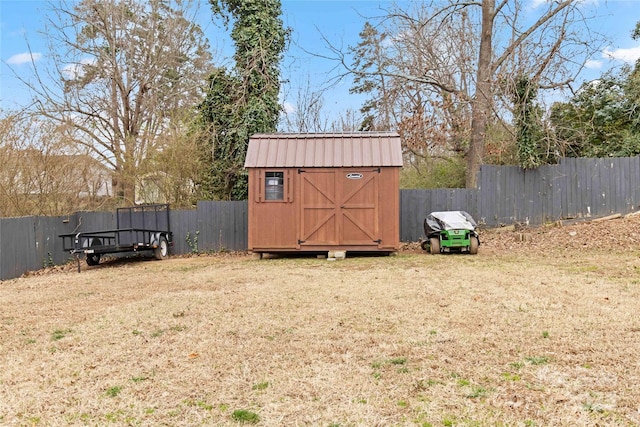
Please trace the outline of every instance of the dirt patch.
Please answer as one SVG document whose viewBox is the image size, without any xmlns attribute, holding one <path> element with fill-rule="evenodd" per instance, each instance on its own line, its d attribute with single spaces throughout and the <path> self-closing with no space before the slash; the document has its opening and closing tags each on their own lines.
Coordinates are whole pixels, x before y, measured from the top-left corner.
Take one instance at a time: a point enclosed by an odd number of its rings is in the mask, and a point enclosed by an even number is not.
<svg viewBox="0 0 640 427">
<path fill-rule="evenodd" d="M 609 219 L 602 218 L 569 220 L 553 222 L 539 227 L 520 225 L 488 229 L 479 229 L 481 244 L 484 250 L 546 252 L 584 250 L 637 250 L 640 246 L 640 212 L 624 216 L 613 216 Z M 418 253 L 422 252 L 419 242 L 403 243 L 401 251 Z"/>
<path fill-rule="evenodd" d="M 488 230 L 483 234 L 483 242 L 495 249 L 504 250 L 546 251 L 565 250 L 638 250 L 640 243 L 640 214 L 636 213 L 630 215 L 606 219 L 563 221 L 554 222 L 542 227 L 516 227 L 504 230 L 499 228 Z"/>
<path fill-rule="evenodd" d="M 396 257 L 351 257 L 337 261 L 312 258 L 253 259 L 246 254 L 174 258 L 164 261 L 139 260 L 114 261 L 76 273 L 75 264 L 0 283 L 0 425 L 236 425 L 244 419 L 266 426 L 295 425 L 385 426 L 390 425 L 640 425 L 640 317 L 637 310 L 640 293 L 640 217 L 631 216 L 615 220 L 513 230 L 482 230 L 479 255 L 429 255 L 408 245 Z"/>
</svg>

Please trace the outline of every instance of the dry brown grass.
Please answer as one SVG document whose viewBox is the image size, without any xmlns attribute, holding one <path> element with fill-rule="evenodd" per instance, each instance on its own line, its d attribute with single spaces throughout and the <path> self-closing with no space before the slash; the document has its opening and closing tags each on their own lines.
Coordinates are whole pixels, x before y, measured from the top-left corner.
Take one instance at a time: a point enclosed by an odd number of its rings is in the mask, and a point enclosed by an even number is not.
<svg viewBox="0 0 640 427">
<path fill-rule="evenodd" d="M 308 258 L 254 260 L 247 256 L 178 258 L 101 265 L 78 274 L 72 270 L 0 282 L 0 425 L 237 425 L 231 414 L 240 409 L 258 414 L 261 426 L 411 426 L 461 426 L 640 425 L 640 250 L 588 248 L 584 249 L 506 250 L 494 243 L 507 239 L 493 235 L 476 255 L 433 255 L 405 252 L 395 257 L 357 257 L 336 261 Z"/>
</svg>

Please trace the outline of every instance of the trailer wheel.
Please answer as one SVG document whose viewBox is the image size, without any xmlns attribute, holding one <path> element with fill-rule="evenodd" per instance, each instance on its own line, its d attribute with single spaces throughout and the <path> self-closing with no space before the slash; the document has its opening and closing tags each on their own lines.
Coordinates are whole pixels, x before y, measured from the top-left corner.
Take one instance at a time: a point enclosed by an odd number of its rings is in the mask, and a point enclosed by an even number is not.
<svg viewBox="0 0 640 427">
<path fill-rule="evenodd" d="M 438 237 L 434 237 L 430 238 L 430 253 L 433 254 L 439 254 L 440 252 L 440 242 Z"/>
<path fill-rule="evenodd" d="M 475 236 L 471 236 L 470 239 L 469 253 L 473 255 L 477 254 L 478 253 L 479 241 L 477 237 Z"/>
<path fill-rule="evenodd" d="M 163 260 L 167 258 L 169 249 L 168 247 L 168 243 L 165 237 L 161 236 L 159 240 L 157 248 L 154 249 L 154 257 L 158 260 Z"/>
<path fill-rule="evenodd" d="M 91 254 L 86 254 L 86 261 L 87 265 L 92 266 L 98 265 L 100 261 L 101 255 L 99 254 L 93 253 Z M 97 238 L 93 238 L 91 244 L 92 247 L 96 246 L 100 246 L 102 244 L 101 240 Z"/>
<path fill-rule="evenodd" d="M 100 261 L 100 254 L 87 254 L 86 257 L 86 261 L 87 265 L 92 266 L 98 265 Z"/>
</svg>

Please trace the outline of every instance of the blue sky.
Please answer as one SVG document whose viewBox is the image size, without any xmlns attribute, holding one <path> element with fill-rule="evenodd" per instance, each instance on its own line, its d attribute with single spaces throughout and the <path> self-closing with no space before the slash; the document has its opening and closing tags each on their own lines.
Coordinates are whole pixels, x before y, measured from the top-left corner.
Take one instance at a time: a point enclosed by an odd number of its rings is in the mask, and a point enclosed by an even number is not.
<svg viewBox="0 0 640 427">
<path fill-rule="evenodd" d="M 380 15 L 380 8 L 388 8 L 392 2 L 380 0 L 331 1 L 323 0 L 282 0 L 284 23 L 293 29 L 293 43 L 286 57 L 284 74 L 294 82 L 303 82 L 310 78 L 314 89 L 318 89 L 327 83 L 336 64 L 310 55 L 304 51 L 328 54 L 325 42 L 320 38 L 325 37 L 335 46 L 344 48 L 358 44 L 358 35 L 366 18 Z M 35 62 L 46 61 L 47 49 L 46 42 L 40 33 L 44 28 L 48 6 L 45 0 L 0 0 L 0 108 L 14 108 L 27 102 L 30 96 L 14 76 L 14 72 L 28 77 L 30 68 L 29 43 Z M 592 22 L 592 28 L 607 35 L 611 42 L 603 51 L 592 58 L 584 75 L 585 80 L 596 78 L 605 70 L 625 62 L 632 63 L 640 57 L 640 41 L 633 41 L 629 35 L 640 18 L 640 0 L 583 0 L 590 7 L 596 8 L 600 18 Z M 210 12 L 208 2 L 202 1 L 201 23 L 212 46 L 217 62 L 230 63 L 231 45 L 218 28 L 209 22 Z M 329 108 L 357 108 L 359 101 L 347 93 L 351 81 L 344 81 L 326 94 L 325 105 Z M 544 0 L 531 0 L 529 7 L 533 7 Z"/>
</svg>

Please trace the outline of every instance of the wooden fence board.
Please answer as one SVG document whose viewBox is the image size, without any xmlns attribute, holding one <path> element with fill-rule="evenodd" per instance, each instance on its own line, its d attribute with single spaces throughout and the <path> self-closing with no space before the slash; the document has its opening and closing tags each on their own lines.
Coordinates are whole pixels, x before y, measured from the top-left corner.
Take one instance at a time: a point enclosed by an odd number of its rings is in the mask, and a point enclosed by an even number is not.
<svg viewBox="0 0 640 427">
<path fill-rule="evenodd" d="M 614 213 L 624 214 L 640 209 L 640 156 L 630 158 L 584 159 L 563 159 L 556 165 L 545 165 L 533 170 L 523 170 L 517 167 L 483 165 L 478 174 L 478 189 L 400 190 L 400 240 L 407 242 L 419 240 L 423 235 L 423 220 L 429 212 L 444 210 L 466 210 L 481 224 L 491 227 L 518 222 L 529 222 L 532 226 L 568 217 L 605 216 Z M 72 215 L 61 217 L 0 218 L 0 281 L 16 277 L 27 271 L 40 268 L 51 260 L 57 264 L 69 261 L 70 255 L 62 251 L 62 242 L 58 235 L 116 228 L 115 212 L 78 212 Z M 171 212 L 171 230 L 174 234 L 173 254 L 189 253 L 195 249 L 194 240 L 197 236 L 197 251 L 245 250 L 247 246 L 248 206 L 246 201 L 233 202 L 201 201 L 195 210 L 176 210 Z M 192 242 L 186 240 L 188 234 Z"/>
</svg>

